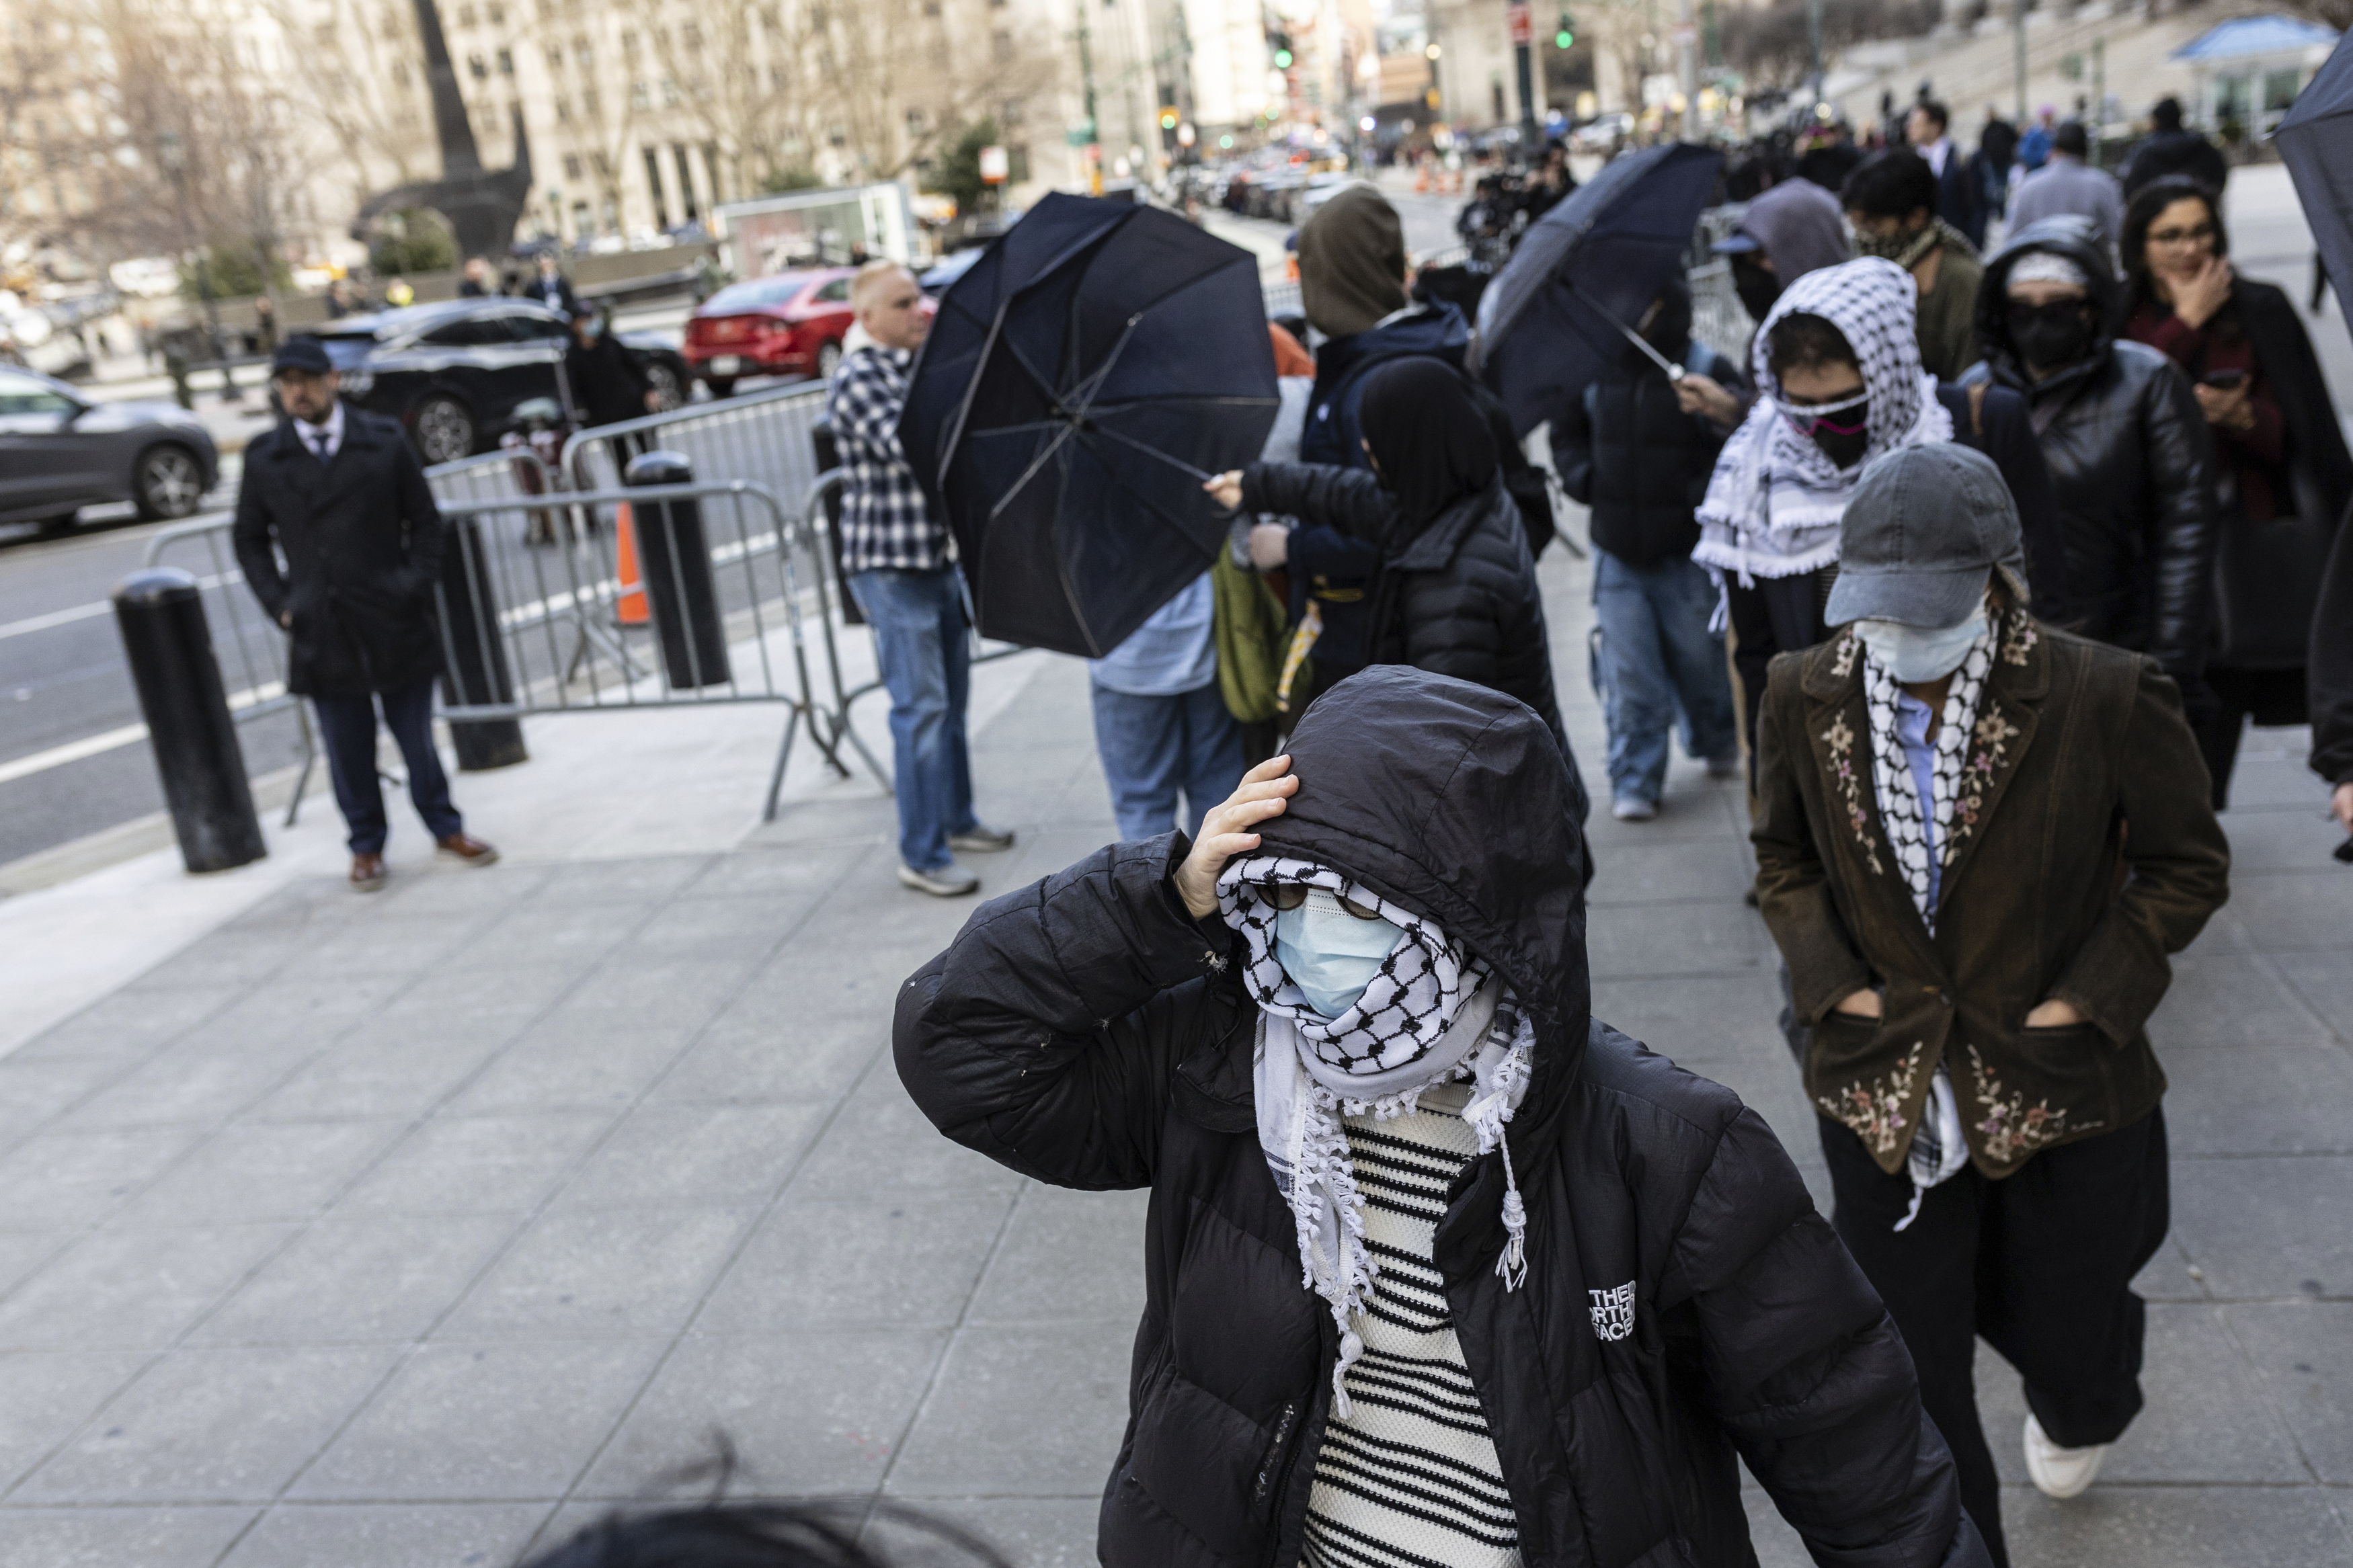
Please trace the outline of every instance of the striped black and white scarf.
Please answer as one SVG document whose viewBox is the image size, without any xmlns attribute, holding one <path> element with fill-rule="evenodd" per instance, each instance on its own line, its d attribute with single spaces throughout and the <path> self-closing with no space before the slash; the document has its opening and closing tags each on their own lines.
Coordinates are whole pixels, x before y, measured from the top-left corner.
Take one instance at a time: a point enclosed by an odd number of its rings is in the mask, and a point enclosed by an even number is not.
<svg viewBox="0 0 2353 1568">
<path fill-rule="evenodd" d="M 1534 1026 L 1488 963 L 1447 937 L 1435 923 L 1312 861 L 1264 856 L 1229 863 L 1218 883 L 1221 914 L 1245 942 L 1244 985 L 1261 1009 L 1253 1084 L 1261 1151 L 1294 1216 L 1304 1284 L 1328 1302 L 1340 1335 L 1340 1358 L 1334 1373 L 1334 1411 L 1344 1421 L 1353 1413 L 1344 1374 L 1364 1352 L 1354 1321 L 1364 1312 L 1377 1265 L 1366 1246 L 1363 1210 L 1343 1117 L 1369 1115 L 1383 1121 L 1413 1112 L 1424 1089 L 1467 1079 L 1473 1090 L 1461 1113 L 1482 1154 L 1502 1149 L 1506 1186 L 1502 1215 L 1508 1240 L 1496 1267 L 1509 1290 L 1525 1279 L 1525 1215 L 1509 1157 L 1504 1128 L 1525 1094 L 1534 1049 Z M 1329 1020 L 1315 1011 L 1283 971 L 1275 951 L 1276 910 L 1263 889 L 1284 884 L 1327 889 L 1398 926 L 1404 934 L 1354 1007 Z"/>
</svg>

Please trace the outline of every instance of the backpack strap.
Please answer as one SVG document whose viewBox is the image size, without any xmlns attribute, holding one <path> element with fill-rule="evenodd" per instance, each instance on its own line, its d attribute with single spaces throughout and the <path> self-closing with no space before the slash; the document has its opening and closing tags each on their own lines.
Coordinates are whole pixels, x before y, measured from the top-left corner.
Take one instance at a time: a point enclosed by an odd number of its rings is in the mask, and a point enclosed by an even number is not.
<svg viewBox="0 0 2353 1568">
<path fill-rule="evenodd" d="M 1970 429 L 1973 437 L 1982 441 L 1984 434 L 1983 420 L 1983 408 L 1989 384 L 1983 380 L 1970 384 L 1968 390 L 1970 416 Z"/>
</svg>

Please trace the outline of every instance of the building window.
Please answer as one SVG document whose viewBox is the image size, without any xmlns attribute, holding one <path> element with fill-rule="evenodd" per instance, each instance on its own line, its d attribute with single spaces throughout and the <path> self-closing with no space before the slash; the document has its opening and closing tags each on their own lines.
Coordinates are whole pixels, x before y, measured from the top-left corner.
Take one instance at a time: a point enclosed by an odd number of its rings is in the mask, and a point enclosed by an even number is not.
<svg viewBox="0 0 2353 1568">
<path fill-rule="evenodd" d="M 1024 100 L 1019 99 L 1007 99 L 1000 103 L 997 119 L 1001 129 L 1009 130 L 1020 128 L 1024 123 L 1025 105 Z"/>
<path fill-rule="evenodd" d="M 505 13 L 503 5 L 494 2 L 487 6 L 487 18 L 490 25 L 494 27 L 503 26 L 505 23 Z"/>
<path fill-rule="evenodd" d="M 638 57 L 640 47 L 638 32 L 628 29 L 620 35 L 620 45 L 623 55 L 626 58 L 634 60 Z"/>
<path fill-rule="evenodd" d="M 548 67 L 551 71 L 561 71 L 565 63 L 565 55 L 561 46 L 549 46 L 545 51 Z"/>
<path fill-rule="evenodd" d="M 1009 30 L 1000 28 L 993 31 L 991 35 L 992 56 L 997 63 L 1008 63 L 1014 58 L 1014 47 L 1013 36 Z"/>
<path fill-rule="evenodd" d="M 470 77 L 479 81 L 487 79 L 489 71 L 483 56 L 478 52 L 468 56 L 468 67 Z"/>
<path fill-rule="evenodd" d="M 585 37 L 576 37 L 574 42 L 573 50 L 575 63 L 578 68 L 585 72 L 592 70 L 594 67 L 594 51 L 589 40 Z"/>
<path fill-rule="evenodd" d="M 555 117 L 558 122 L 566 124 L 570 123 L 572 117 L 572 106 L 568 97 L 557 96 L 554 100 Z"/>
<path fill-rule="evenodd" d="M 703 41 L 699 25 L 690 21 L 681 28 L 681 37 L 684 47 L 691 51 L 699 51 L 702 47 Z"/>
<path fill-rule="evenodd" d="M 642 80 L 632 81 L 630 89 L 630 102 L 633 109 L 640 111 L 650 110 L 652 103 L 651 93 L 648 83 Z"/>
<path fill-rule="evenodd" d="M 670 225 L 663 193 L 659 154 L 655 148 L 648 147 L 641 149 L 650 203 L 658 228 L 667 229 Z"/>
<path fill-rule="evenodd" d="M 470 29 L 477 25 L 476 12 L 473 5 L 466 5 L 459 7 L 458 14 L 458 24 L 460 28 Z"/>
<path fill-rule="evenodd" d="M 670 79 L 666 77 L 660 79 L 659 87 L 662 104 L 666 107 L 676 107 L 681 101 L 681 96 L 677 84 Z"/>
<path fill-rule="evenodd" d="M 774 34 L 781 31 L 781 19 L 778 10 L 774 6 L 764 6 L 759 13 L 759 23 L 764 33 Z"/>
<path fill-rule="evenodd" d="M 578 182 L 584 178 L 584 167 L 581 158 L 576 155 L 566 155 L 564 161 L 565 176 L 568 181 Z"/>
<path fill-rule="evenodd" d="M 601 120 L 601 99 L 597 89 L 591 88 L 584 90 L 581 96 L 581 106 L 583 113 L 591 120 Z"/>
<path fill-rule="evenodd" d="M 496 55 L 496 62 L 499 74 L 504 77 L 512 78 L 514 74 L 514 64 L 512 53 L 510 49 L 501 48 Z"/>
</svg>

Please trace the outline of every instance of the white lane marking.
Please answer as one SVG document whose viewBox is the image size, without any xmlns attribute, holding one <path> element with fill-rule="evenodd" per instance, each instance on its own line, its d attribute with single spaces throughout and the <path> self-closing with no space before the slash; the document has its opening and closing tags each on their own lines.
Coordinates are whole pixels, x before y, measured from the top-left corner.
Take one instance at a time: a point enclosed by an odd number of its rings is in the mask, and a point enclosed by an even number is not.
<svg viewBox="0 0 2353 1568">
<path fill-rule="evenodd" d="M 146 740 L 149 729 L 141 722 L 103 731 L 0 764 L 0 785 Z M 234 712 L 284 695 L 283 683 L 274 682 L 230 695 L 227 704 Z"/>
<path fill-rule="evenodd" d="M 111 614 L 113 608 L 111 599 L 72 607 L 0 625 L 0 640 L 37 632 Z M 209 589 L 241 581 L 241 573 L 232 572 L 206 576 L 197 580 L 199 588 Z"/>
</svg>

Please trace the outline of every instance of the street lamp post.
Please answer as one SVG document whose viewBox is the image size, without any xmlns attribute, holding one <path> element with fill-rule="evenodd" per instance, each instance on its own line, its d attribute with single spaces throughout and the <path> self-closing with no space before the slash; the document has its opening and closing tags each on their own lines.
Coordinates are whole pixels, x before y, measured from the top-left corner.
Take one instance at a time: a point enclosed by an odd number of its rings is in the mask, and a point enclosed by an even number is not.
<svg viewBox="0 0 2353 1568">
<path fill-rule="evenodd" d="M 2027 123 L 2027 0 L 2011 0 L 2012 18 L 2013 68 L 2016 122 L 2021 126 Z"/>
<path fill-rule="evenodd" d="M 1516 84 L 1520 111 L 1520 149 L 1523 166 L 1533 167 L 1538 161 L 1538 131 L 1535 105 L 1532 56 L 1532 27 L 1528 0 L 1507 0 L 1507 18 L 1514 53 Z"/>
</svg>

